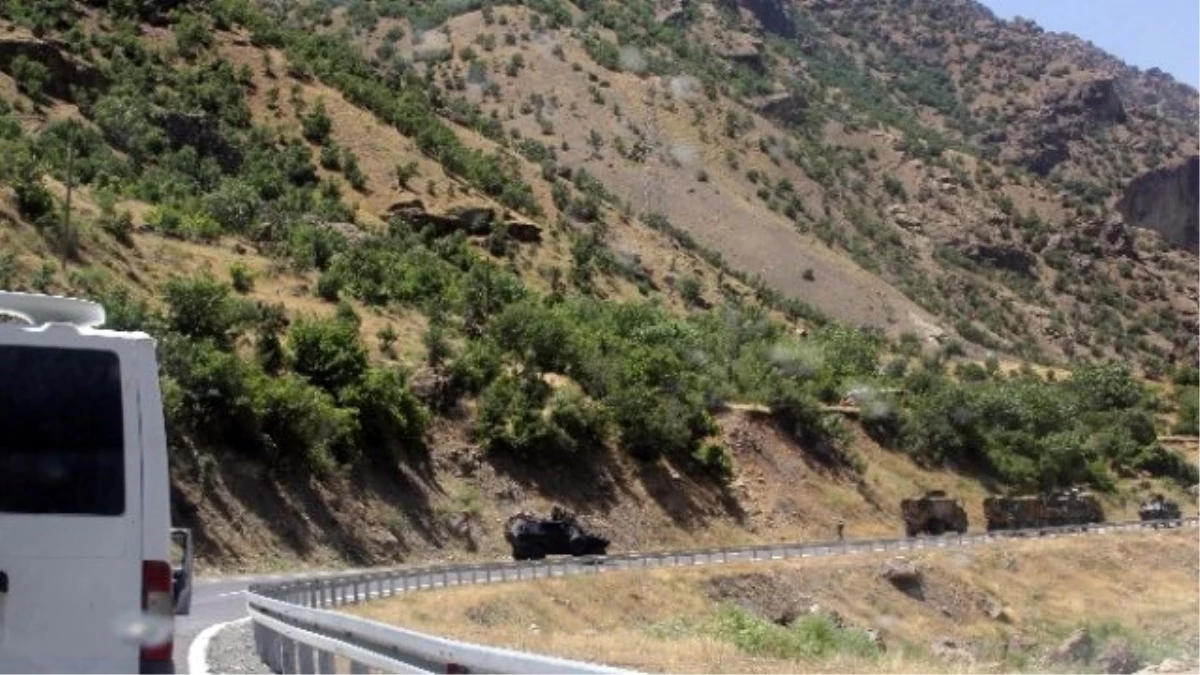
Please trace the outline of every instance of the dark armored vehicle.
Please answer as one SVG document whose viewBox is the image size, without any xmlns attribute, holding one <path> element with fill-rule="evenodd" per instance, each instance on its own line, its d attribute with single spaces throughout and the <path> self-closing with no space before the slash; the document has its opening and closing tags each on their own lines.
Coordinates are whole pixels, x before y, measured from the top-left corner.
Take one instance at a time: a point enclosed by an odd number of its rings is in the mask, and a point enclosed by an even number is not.
<svg viewBox="0 0 1200 675">
<path fill-rule="evenodd" d="M 905 524 L 906 535 L 912 537 L 923 532 L 937 536 L 952 530 L 962 535 L 968 528 L 968 519 L 964 508 L 958 500 L 948 497 L 943 490 L 931 490 L 921 497 L 901 500 L 901 509 Z"/>
<path fill-rule="evenodd" d="M 511 547 L 514 560 L 541 559 L 548 555 L 605 555 L 610 541 L 606 538 L 587 533 L 578 523 L 575 515 L 555 505 L 548 520 L 524 513 L 517 514 L 509 518 L 505 525 L 504 536 Z"/>
<path fill-rule="evenodd" d="M 1077 488 L 1037 495 L 1015 496 L 996 496 L 984 498 L 983 505 L 988 531 L 1102 523 L 1105 519 L 1103 508 L 1095 495 Z"/>
<path fill-rule="evenodd" d="M 1140 504 L 1138 512 L 1141 521 L 1175 520 L 1181 518 L 1181 510 L 1178 504 L 1174 501 L 1166 500 L 1162 494 L 1155 494 L 1148 500 L 1144 501 Z"/>
</svg>

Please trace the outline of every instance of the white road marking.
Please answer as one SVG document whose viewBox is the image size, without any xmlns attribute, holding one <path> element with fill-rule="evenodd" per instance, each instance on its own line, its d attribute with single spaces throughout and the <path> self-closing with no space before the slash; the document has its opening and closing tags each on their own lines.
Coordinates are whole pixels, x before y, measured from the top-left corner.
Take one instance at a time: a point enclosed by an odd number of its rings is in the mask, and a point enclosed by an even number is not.
<svg viewBox="0 0 1200 675">
<path fill-rule="evenodd" d="M 188 651 L 188 670 L 191 675 L 210 675 L 212 671 L 210 670 L 207 658 L 208 647 L 213 637 L 221 630 L 227 627 L 245 623 L 251 621 L 250 616 L 235 620 L 211 625 L 199 633 L 189 646 Z"/>
</svg>

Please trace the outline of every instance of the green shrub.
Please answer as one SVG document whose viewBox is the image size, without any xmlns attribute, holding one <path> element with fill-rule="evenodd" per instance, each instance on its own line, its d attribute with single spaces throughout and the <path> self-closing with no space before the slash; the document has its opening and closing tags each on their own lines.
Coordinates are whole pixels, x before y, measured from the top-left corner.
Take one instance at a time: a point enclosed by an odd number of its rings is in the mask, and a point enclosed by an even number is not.
<svg viewBox="0 0 1200 675">
<path fill-rule="evenodd" d="M 246 426 L 252 419 L 249 409 L 248 367 L 238 356 L 219 347 L 210 340 L 190 340 L 178 334 L 167 334 L 160 342 L 160 361 L 164 380 L 169 380 L 177 393 L 169 409 L 170 415 L 168 420 L 173 428 L 192 429 L 222 440 L 233 440 L 232 446 L 243 449 L 256 442 L 246 430 Z"/>
<path fill-rule="evenodd" d="M 19 89 L 35 101 L 40 101 L 43 96 L 45 87 L 50 79 L 50 70 L 40 62 L 32 60 L 22 54 L 15 57 L 12 61 L 10 67 L 12 75 Z"/>
<path fill-rule="evenodd" d="M 217 240 L 222 234 L 221 224 L 205 213 L 192 213 L 181 216 L 180 229 L 185 238 L 205 242 L 211 242 Z"/>
<path fill-rule="evenodd" d="M 1176 434 L 1196 436 L 1200 434 L 1200 403 L 1197 390 L 1194 386 L 1190 387 L 1182 386 L 1176 395 L 1177 401 L 1177 420 L 1172 429 L 1172 433 Z"/>
<path fill-rule="evenodd" d="M 727 449 L 718 442 L 706 442 L 694 451 L 693 457 L 703 468 L 711 473 L 722 483 L 726 483 L 732 479 L 734 468 L 733 460 Z"/>
<path fill-rule="evenodd" d="M 339 294 L 342 287 L 342 282 L 341 278 L 338 274 L 330 272 L 326 272 L 321 274 L 317 281 L 316 292 L 319 297 L 329 302 L 337 302 L 339 299 Z"/>
<path fill-rule="evenodd" d="M 332 122 L 327 113 L 323 99 L 318 101 L 311 111 L 301 117 L 302 134 L 308 141 L 318 144 L 323 144 L 328 141 L 332 128 Z"/>
<path fill-rule="evenodd" d="M 254 275 L 252 271 L 248 266 L 241 262 L 235 262 L 230 266 L 229 270 L 232 286 L 235 291 L 241 294 L 246 294 L 253 290 L 254 284 Z"/>
<path fill-rule="evenodd" d="M 102 214 L 99 220 L 100 228 L 122 244 L 127 246 L 132 245 L 134 226 L 131 213 L 127 211 L 121 211 Z"/>
<path fill-rule="evenodd" d="M 456 388 L 477 394 L 499 376 L 503 365 L 503 351 L 492 339 L 471 340 L 462 355 L 451 365 L 452 378 Z"/>
<path fill-rule="evenodd" d="M 839 654 L 864 658 L 878 658 L 879 649 L 864 631 L 840 628 L 828 616 L 817 614 L 802 617 L 790 626 L 782 626 L 760 617 L 737 605 L 727 604 L 721 606 L 716 617 L 715 633 L 748 654 L 787 659 L 823 659 Z"/>
<path fill-rule="evenodd" d="M 551 388 L 535 373 L 527 371 L 517 376 L 505 375 L 493 381 L 482 393 L 479 400 L 476 435 L 489 452 L 510 453 L 532 458 L 554 455 L 575 449 L 569 438 L 547 421 L 544 409 Z"/>
<path fill-rule="evenodd" d="M 212 45 L 212 34 L 213 28 L 208 17 L 188 12 L 181 15 L 173 28 L 177 47 L 181 55 L 187 58 L 193 58 L 201 52 Z"/>
<path fill-rule="evenodd" d="M 145 217 L 145 222 L 148 227 L 165 236 L 180 237 L 184 236 L 183 217 L 178 210 L 168 206 L 160 205 L 151 209 Z"/>
<path fill-rule="evenodd" d="M 166 305 L 166 319 L 168 328 L 182 335 L 199 340 L 210 340 L 217 346 L 224 349 L 231 347 L 245 320 L 245 313 L 240 303 L 231 296 L 230 287 L 208 276 L 199 276 L 191 278 L 172 278 L 163 286 L 163 295 Z"/>
<path fill-rule="evenodd" d="M 580 395 L 571 392 L 559 391 L 554 394 L 550 402 L 549 411 L 549 423 L 562 431 L 579 448 L 594 448 L 603 446 L 606 438 L 609 421 L 607 413 L 603 406 Z"/>
<path fill-rule="evenodd" d="M 343 388 L 357 383 L 367 370 L 367 353 L 360 341 L 356 327 L 340 320 L 303 317 L 296 320 L 289 329 L 287 343 L 292 355 L 292 368 L 316 386 L 335 394 Z"/>
<path fill-rule="evenodd" d="M 399 373 L 391 370 L 375 368 L 369 370 L 359 383 L 349 388 L 342 396 L 344 404 L 357 409 L 360 429 L 360 445 L 367 456 L 385 465 L 391 465 L 402 459 L 406 450 L 424 448 L 429 420 L 428 413 Z"/>
<path fill-rule="evenodd" d="M 679 456 L 688 454 L 694 443 L 694 435 L 689 423 L 696 413 L 679 400 L 656 395 L 651 389 L 629 386 L 616 391 L 608 400 L 613 409 L 615 421 L 620 433 L 621 446 L 635 458 L 649 460 L 665 455 Z"/>
<path fill-rule="evenodd" d="M 336 468 L 335 452 L 339 450 L 350 454 L 357 426 L 353 410 L 338 407 L 331 396 L 292 374 L 286 373 L 275 377 L 264 377 L 256 379 L 251 390 L 251 406 L 255 415 L 265 457 L 269 460 L 280 460 L 286 462 L 291 459 L 290 453 L 300 452 L 303 466 L 322 477 L 332 474 Z"/>
<path fill-rule="evenodd" d="M 217 189 L 204 197 L 202 201 L 202 209 L 224 229 L 238 233 L 247 232 L 253 224 L 262 206 L 262 200 L 253 186 L 241 180 L 231 178 L 223 181 Z"/>
</svg>

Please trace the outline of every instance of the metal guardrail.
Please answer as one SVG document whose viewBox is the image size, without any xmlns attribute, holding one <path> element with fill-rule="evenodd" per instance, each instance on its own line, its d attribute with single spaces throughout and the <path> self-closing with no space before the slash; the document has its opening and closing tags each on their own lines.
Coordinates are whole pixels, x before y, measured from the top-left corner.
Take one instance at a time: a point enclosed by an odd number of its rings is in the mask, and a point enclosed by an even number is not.
<svg viewBox="0 0 1200 675">
<path fill-rule="evenodd" d="M 330 608 L 422 590 L 477 584 L 508 582 L 622 570 L 736 563 L 877 552 L 939 549 L 986 544 L 1029 536 L 1054 538 L 1123 532 L 1164 527 L 1197 527 L 1199 518 L 1166 521 L 1134 521 L 928 537 L 772 544 L 641 553 L 637 552 L 536 561 L 388 568 L 356 573 L 250 585 L 247 598 L 258 654 L 277 673 L 389 672 L 394 673 L 619 673 L 626 671 L 601 665 L 467 643 L 424 634 L 338 612 Z"/>
</svg>

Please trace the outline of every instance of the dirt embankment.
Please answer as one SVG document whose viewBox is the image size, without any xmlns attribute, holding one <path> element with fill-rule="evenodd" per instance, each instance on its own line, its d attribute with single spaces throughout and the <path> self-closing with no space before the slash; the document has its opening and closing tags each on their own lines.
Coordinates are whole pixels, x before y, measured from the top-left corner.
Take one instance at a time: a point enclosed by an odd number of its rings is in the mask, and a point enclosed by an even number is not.
<svg viewBox="0 0 1200 675">
<path fill-rule="evenodd" d="M 642 464 L 615 450 L 590 451 L 569 465 L 507 461 L 485 455 L 472 441 L 463 425 L 444 420 L 435 425 L 429 451 L 414 454 L 396 467 L 324 480 L 272 470 L 248 458 L 230 455 L 213 458 L 181 452 L 173 459 L 175 522 L 195 528 L 200 559 L 209 571 L 246 572 L 281 568 L 357 566 L 436 561 L 499 560 L 511 555 L 501 533 L 506 517 L 520 510 L 548 513 L 554 503 L 578 512 L 586 525 L 612 540 L 611 552 L 790 541 L 816 541 L 834 538 L 837 519 L 845 519 L 847 538 L 901 536 L 900 500 L 937 487 L 963 500 L 973 532 L 983 528 L 982 500 L 988 493 L 981 482 L 949 470 L 920 467 L 902 453 L 885 449 L 870 439 L 857 424 L 847 423 L 847 452 L 863 468 L 861 473 L 803 446 L 765 415 L 735 410 L 718 416 L 722 442 L 734 458 L 734 475 L 727 487 L 685 465 L 664 461 Z M 1159 490 L 1182 504 L 1185 516 L 1195 514 L 1194 500 L 1180 488 L 1162 483 L 1133 481 L 1103 501 L 1108 521 L 1135 518 L 1139 497 Z M 457 527 L 464 510 L 470 514 L 468 529 Z"/>
<path fill-rule="evenodd" d="M 914 554 L 903 561 L 884 554 L 698 569 L 641 571 L 421 593 L 351 609 L 360 615 L 457 638 L 596 661 L 653 672 L 1130 672 L 1171 659 L 1194 670 L 1200 642 L 1200 594 L 1197 538 L 1193 529 L 1084 538 L 1020 540 L 1000 545 Z"/>
</svg>

